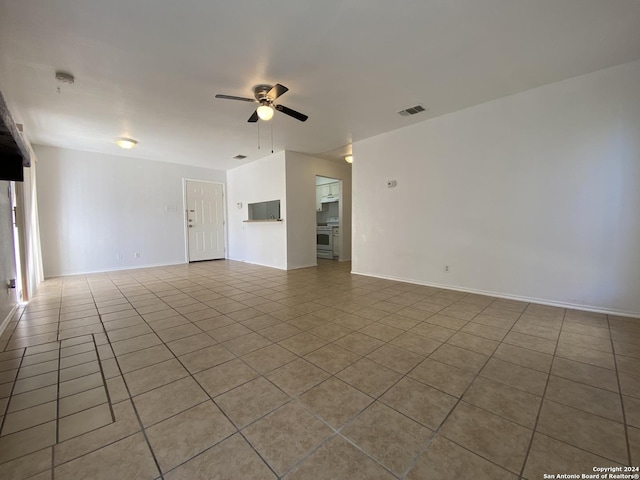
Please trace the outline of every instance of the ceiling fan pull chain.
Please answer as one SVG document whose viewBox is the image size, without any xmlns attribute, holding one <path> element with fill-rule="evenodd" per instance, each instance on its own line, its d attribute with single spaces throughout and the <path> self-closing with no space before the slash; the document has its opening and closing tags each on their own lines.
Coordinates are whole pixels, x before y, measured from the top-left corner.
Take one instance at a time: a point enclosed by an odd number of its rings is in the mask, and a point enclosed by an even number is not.
<svg viewBox="0 0 640 480">
<path fill-rule="evenodd" d="M 272 155 L 274 153 L 273 146 L 274 145 L 273 140 L 273 121 L 271 124 L 271 151 Z"/>
<path fill-rule="evenodd" d="M 257 122 L 257 124 L 258 130 L 257 128 L 258 135 L 257 140 L 258 146 L 258 150 L 260 150 L 260 122 Z"/>
</svg>

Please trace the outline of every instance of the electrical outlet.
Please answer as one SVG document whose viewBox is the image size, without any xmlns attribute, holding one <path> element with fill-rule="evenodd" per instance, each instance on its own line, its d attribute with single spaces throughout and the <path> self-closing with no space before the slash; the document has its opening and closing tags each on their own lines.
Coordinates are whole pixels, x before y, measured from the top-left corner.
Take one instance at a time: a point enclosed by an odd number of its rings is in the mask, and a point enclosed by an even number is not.
<svg viewBox="0 0 640 480">
<path fill-rule="evenodd" d="M 118 260 L 122 260 L 124 257 L 123 253 L 117 253 L 116 257 Z"/>
<path fill-rule="evenodd" d="M 449 273 L 450 271 L 450 267 L 449 265 L 445 265 L 444 267 L 444 271 L 445 273 Z"/>
<path fill-rule="evenodd" d="M 134 258 L 141 258 L 141 254 L 139 252 L 135 252 L 134 254 Z"/>
</svg>

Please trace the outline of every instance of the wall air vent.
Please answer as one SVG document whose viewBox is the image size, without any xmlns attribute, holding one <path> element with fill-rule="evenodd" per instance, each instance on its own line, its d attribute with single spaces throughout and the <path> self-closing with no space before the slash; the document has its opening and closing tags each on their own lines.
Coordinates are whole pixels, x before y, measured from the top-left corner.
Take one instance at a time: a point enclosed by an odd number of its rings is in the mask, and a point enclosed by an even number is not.
<svg viewBox="0 0 640 480">
<path fill-rule="evenodd" d="M 245 155 L 239 154 L 237 155 L 231 158 L 234 158 L 232 159 L 242 160 L 247 158 L 247 156 Z"/>
<path fill-rule="evenodd" d="M 417 106 L 410 107 L 397 112 L 402 116 L 409 116 L 417 114 L 426 111 L 424 107 L 420 105 L 415 105 Z"/>
</svg>

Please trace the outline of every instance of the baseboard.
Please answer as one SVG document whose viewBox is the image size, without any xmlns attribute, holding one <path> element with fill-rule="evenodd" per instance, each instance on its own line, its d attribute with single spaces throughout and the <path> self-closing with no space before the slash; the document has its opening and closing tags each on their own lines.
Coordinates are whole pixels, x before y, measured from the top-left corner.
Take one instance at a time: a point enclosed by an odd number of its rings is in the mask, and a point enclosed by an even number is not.
<svg viewBox="0 0 640 480">
<path fill-rule="evenodd" d="M 69 273 L 62 273 L 50 275 L 46 275 L 45 279 L 79 275 L 85 275 L 108 272 L 112 272 L 130 270 L 142 269 L 151 268 L 172 266 L 181 265 L 186 265 L 188 262 L 176 262 L 174 263 L 165 263 L 149 264 L 134 266 L 128 266 L 109 268 L 99 270 L 95 270 L 81 271 Z"/>
<path fill-rule="evenodd" d="M 287 269 L 286 267 L 282 267 L 255 262 L 250 262 L 252 261 L 245 260 L 229 257 L 228 260 L 238 261 L 239 262 L 266 267 L 273 268 L 280 270 L 286 271 Z"/>
<path fill-rule="evenodd" d="M 15 313 L 19 306 L 19 304 L 16 304 L 11 310 L 7 316 L 5 317 L 0 325 L 0 337 L 3 334 L 11 320 L 11 319 Z"/>
<path fill-rule="evenodd" d="M 636 312 L 621 311 L 593 306 L 554 301 L 532 297 L 513 295 L 495 292 L 434 283 L 399 277 L 359 272 L 352 270 L 351 273 L 364 276 L 413 284 L 463 292 L 490 296 L 503 299 L 513 300 L 544 305 L 605 314 L 636 318 L 640 318 L 640 313 Z"/>
</svg>

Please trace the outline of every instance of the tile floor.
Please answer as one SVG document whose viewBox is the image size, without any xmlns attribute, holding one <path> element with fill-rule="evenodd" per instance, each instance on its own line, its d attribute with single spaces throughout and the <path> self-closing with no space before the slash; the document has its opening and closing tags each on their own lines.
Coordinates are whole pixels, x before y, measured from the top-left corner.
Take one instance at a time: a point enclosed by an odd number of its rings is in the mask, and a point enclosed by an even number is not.
<svg viewBox="0 0 640 480">
<path fill-rule="evenodd" d="M 541 479 L 544 473 L 591 473 L 594 466 L 640 465 L 640 320 L 549 307 L 352 275 L 349 263 L 322 261 L 319 267 L 287 272 L 230 261 L 217 261 L 189 265 L 106 273 L 46 280 L 38 297 L 17 313 L 0 340 L 0 477 L 10 479 L 278 479 L 446 479 L 450 478 Z"/>
</svg>

